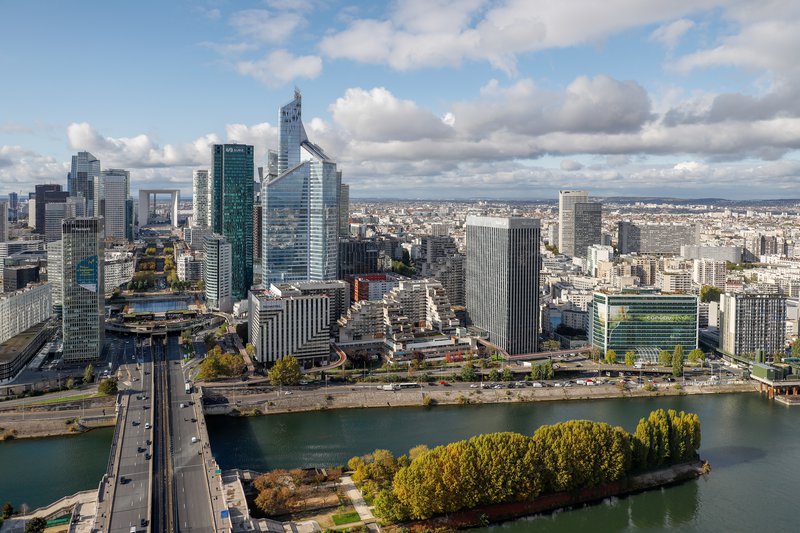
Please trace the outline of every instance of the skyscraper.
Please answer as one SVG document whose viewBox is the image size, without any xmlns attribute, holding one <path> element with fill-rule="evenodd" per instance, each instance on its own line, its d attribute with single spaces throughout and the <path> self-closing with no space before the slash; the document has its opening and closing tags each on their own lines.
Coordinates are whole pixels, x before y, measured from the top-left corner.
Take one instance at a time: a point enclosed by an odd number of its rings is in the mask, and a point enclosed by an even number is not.
<svg viewBox="0 0 800 533">
<path fill-rule="evenodd" d="M 96 360 L 100 358 L 102 352 L 104 336 L 104 221 L 102 217 L 83 217 L 65 219 L 62 224 L 62 235 L 63 347 L 64 361 L 70 362 Z"/>
<path fill-rule="evenodd" d="M 350 198 L 349 200 L 350 189 L 349 184 L 340 184 L 339 211 L 339 233 L 340 237 L 349 237 L 350 233 L 349 222 L 349 212 Z M 341 175 L 339 179 L 341 182 Z"/>
<path fill-rule="evenodd" d="M 101 172 L 100 161 L 90 153 L 84 151 L 72 156 L 71 170 L 68 177 L 68 190 L 69 196 L 76 196 L 81 195 L 86 199 L 88 215 L 94 216 L 95 198 L 95 191 Z"/>
<path fill-rule="evenodd" d="M 105 217 L 105 238 L 120 241 L 127 240 L 127 230 L 129 223 L 126 203 L 130 195 L 130 172 L 122 169 L 109 169 L 102 171 L 100 180 L 103 184 L 103 191 L 104 200 L 97 205 L 102 206 L 102 211 L 97 214 Z"/>
<path fill-rule="evenodd" d="M 234 301 L 245 299 L 253 281 L 253 227 L 252 223 L 254 175 L 254 147 L 249 145 L 235 144 L 225 144 L 212 146 L 213 168 L 213 178 L 211 214 L 212 228 L 214 232 L 224 236 L 230 244 L 232 256 L 237 258 L 232 267 L 231 296 Z"/>
<path fill-rule="evenodd" d="M 231 289 L 232 267 L 232 247 L 223 236 L 216 234 L 205 237 L 205 266 L 204 279 L 206 300 L 209 308 L 228 312 L 232 311 Z"/>
<path fill-rule="evenodd" d="M 9 214 L 8 203 L 3 200 L 0 204 L 0 242 L 4 242 L 8 240 L 9 236 Z"/>
<path fill-rule="evenodd" d="M 78 202 L 75 200 L 83 200 L 79 197 L 75 198 L 69 197 L 66 202 L 60 203 L 50 203 L 45 206 L 45 242 L 49 243 L 62 239 L 62 221 L 67 218 L 73 218 L 77 216 L 84 216 L 82 201 Z"/>
<path fill-rule="evenodd" d="M 466 304 L 469 321 L 475 326 L 488 332 L 490 341 L 511 355 L 536 352 L 538 347 L 540 221 L 536 219 L 468 216 L 466 235 L 467 243 L 466 274 Z"/>
<path fill-rule="evenodd" d="M 602 227 L 601 223 L 602 217 L 602 204 L 598 202 L 576 202 L 573 207 L 573 218 L 574 222 L 572 240 L 574 257 L 586 258 L 588 247 L 597 244 L 601 244 L 601 239 Z"/>
<path fill-rule="evenodd" d="M 35 232 L 44 235 L 45 231 L 46 205 L 49 203 L 64 203 L 69 195 L 67 192 L 62 191 L 61 185 L 55 184 L 35 185 L 35 198 L 36 202 L 35 219 Z"/>
<path fill-rule="evenodd" d="M 559 193 L 559 237 L 558 248 L 560 253 L 570 256 L 575 256 L 574 238 L 575 220 L 574 204 L 588 201 L 588 193 L 584 191 L 561 190 Z"/>
<path fill-rule="evenodd" d="M 16 222 L 19 216 L 19 198 L 18 193 L 14 192 L 10 192 L 8 196 L 9 196 L 9 201 L 10 219 Z"/>
<path fill-rule="evenodd" d="M 336 163 L 318 146 L 308 141 L 301 119 L 301 96 L 296 90 L 294 100 L 281 108 L 279 115 L 280 127 L 280 145 L 277 176 L 264 180 L 261 197 L 263 215 L 262 276 L 264 285 L 280 282 L 309 280 L 320 281 L 336 279 L 337 273 L 338 240 L 340 223 L 339 210 L 341 175 L 337 170 Z"/>
<path fill-rule="evenodd" d="M 58 240 L 47 244 L 47 271 L 48 281 L 52 288 L 52 303 L 54 312 L 57 317 L 61 317 L 63 309 L 63 257 L 62 240 Z"/>
<path fill-rule="evenodd" d="M 745 293 L 721 294 L 719 305 L 720 318 L 719 323 L 720 336 L 719 347 L 722 352 L 729 355 L 746 356 L 753 356 L 759 351 L 763 350 L 764 354 L 769 356 L 778 353 L 784 354 L 786 327 L 786 299 L 783 295 L 752 292 Z"/>
<path fill-rule="evenodd" d="M 209 171 L 204 169 L 193 170 L 193 225 L 197 227 L 210 227 L 210 215 L 211 191 L 209 185 Z"/>
</svg>

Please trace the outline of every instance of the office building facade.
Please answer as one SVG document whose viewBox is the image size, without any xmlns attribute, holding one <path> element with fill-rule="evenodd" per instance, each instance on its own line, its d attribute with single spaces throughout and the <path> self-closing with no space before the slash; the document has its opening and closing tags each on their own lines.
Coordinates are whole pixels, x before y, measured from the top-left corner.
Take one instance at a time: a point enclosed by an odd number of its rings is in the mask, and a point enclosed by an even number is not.
<svg viewBox="0 0 800 533">
<path fill-rule="evenodd" d="M 338 266 L 339 206 L 341 187 L 341 173 L 337 171 L 336 163 L 318 146 L 308 141 L 301 119 L 301 95 L 296 91 L 295 99 L 280 109 L 280 148 L 278 156 L 278 175 L 272 179 L 265 179 L 262 186 L 261 200 L 263 213 L 262 276 L 263 284 L 309 280 L 319 281 L 336 279 Z"/>
<path fill-rule="evenodd" d="M 602 204 L 598 202 L 576 202 L 573 206 L 573 233 L 572 237 L 573 249 L 573 256 L 585 259 L 587 258 L 588 248 L 593 245 L 601 245 L 602 223 Z"/>
<path fill-rule="evenodd" d="M 488 333 L 490 341 L 511 355 L 536 352 L 538 347 L 539 313 L 539 263 L 540 223 L 539 219 L 481 217 L 469 216 L 467 220 L 466 235 L 467 246 L 465 284 L 466 310 L 472 325 Z"/>
<path fill-rule="evenodd" d="M 75 362 L 96 360 L 101 357 L 104 339 L 104 300 L 105 296 L 104 281 L 104 221 L 102 217 L 81 217 L 65 219 L 62 224 L 62 283 L 63 303 L 62 320 L 64 361 Z"/>
<path fill-rule="evenodd" d="M 205 266 L 204 277 L 206 304 L 211 309 L 227 312 L 232 311 L 232 247 L 225 237 L 218 234 L 213 234 L 205 237 Z"/>
<path fill-rule="evenodd" d="M 130 172 L 123 169 L 109 169 L 101 172 L 102 190 L 102 202 L 97 203 L 101 208 L 100 214 L 105 217 L 105 234 L 107 239 L 117 241 L 126 241 L 130 232 L 131 220 L 129 220 L 130 215 L 127 204 L 130 196 Z"/>
<path fill-rule="evenodd" d="M 350 185 L 341 183 L 340 187 L 339 206 L 339 235 L 344 238 L 349 237 L 350 234 L 349 221 L 350 191 Z M 341 180 L 341 175 L 338 179 Z"/>
<path fill-rule="evenodd" d="M 712 259 L 695 259 L 693 262 L 693 282 L 701 286 L 707 285 L 723 289 L 727 278 L 727 273 L 726 262 Z"/>
<path fill-rule="evenodd" d="M 46 206 L 50 203 L 65 203 L 69 193 L 62 190 L 61 185 L 55 184 L 35 185 L 35 232 L 41 235 L 45 235 L 46 229 L 45 225 L 46 221 Z"/>
<path fill-rule="evenodd" d="M 559 233 L 559 237 L 558 248 L 561 253 L 570 256 L 575 256 L 574 238 L 575 224 L 575 216 L 574 205 L 577 203 L 584 203 L 588 202 L 588 192 L 584 191 L 568 190 L 561 190 L 559 193 L 559 221 L 558 225 Z"/>
<path fill-rule="evenodd" d="M 72 158 L 71 170 L 68 177 L 68 195 L 74 197 L 81 196 L 85 199 L 87 207 L 87 216 L 94 216 L 95 209 L 96 191 L 101 174 L 101 168 L 100 161 L 90 153 L 84 151 L 76 154 Z M 98 200 L 102 195 L 97 195 Z"/>
<path fill-rule="evenodd" d="M 0 242 L 4 242 L 9 240 L 9 204 L 4 201 L 0 201 Z"/>
<path fill-rule="evenodd" d="M 253 232 L 252 217 L 254 197 L 253 191 L 254 177 L 254 146 L 239 144 L 225 144 L 212 146 L 212 194 L 211 217 L 213 232 L 225 237 L 231 248 L 231 253 L 236 259 L 232 266 L 231 285 L 231 298 L 235 301 L 246 299 L 253 282 Z"/>
<path fill-rule="evenodd" d="M 786 300 L 783 295 L 752 292 L 725 294 L 720 295 L 719 310 L 720 349 L 724 354 L 740 356 L 754 356 L 761 350 L 768 356 L 778 353 L 785 354 L 786 312 Z"/>
<path fill-rule="evenodd" d="M 635 351 L 638 360 L 657 362 L 659 350 L 674 350 L 676 345 L 681 345 L 686 353 L 696 348 L 698 341 L 698 297 L 691 294 L 663 294 L 656 290 L 625 291 L 617 292 L 594 291 L 590 312 L 590 340 L 592 345 L 603 351 L 614 350 L 621 361 L 627 351 Z"/>
<path fill-rule="evenodd" d="M 696 245 L 699 241 L 699 226 L 692 224 L 639 224 L 628 221 L 619 221 L 618 226 L 618 249 L 620 254 L 640 253 L 645 254 L 676 255 L 681 253 L 681 247 Z"/>
<path fill-rule="evenodd" d="M 0 343 L 4 342 L 18 334 L 52 317 L 52 302 L 51 289 L 49 283 L 42 283 L 29 286 L 12 292 L 0 293 Z"/>
<path fill-rule="evenodd" d="M 209 171 L 206 169 L 193 170 L 193 197 L 192 201 L 193 213 L 193 226 L 200 227 L 209 227 L 211 224 L 210 210 L 211 200 L 211 193 Z"/>
</svg>

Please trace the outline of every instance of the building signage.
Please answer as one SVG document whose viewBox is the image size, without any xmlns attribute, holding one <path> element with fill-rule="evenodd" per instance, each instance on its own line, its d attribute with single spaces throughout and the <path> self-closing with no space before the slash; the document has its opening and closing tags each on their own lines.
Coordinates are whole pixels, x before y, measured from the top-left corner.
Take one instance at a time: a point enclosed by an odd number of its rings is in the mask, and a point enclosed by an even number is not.
<svg viewBox="0 0 800 533">
<path fill-rule="evenodd" d="M 245 151 L 245 147 L 238 147 L 226 146 L 225 151 L 227 153 L 244 153 Z"/>
<path fill-rule="evenodd" d="M 81 260 L 76 266 L 76 282 L 81 287 L 92 292 L 98 292 L 98 256 L 94 255 Z"/>
</svg>

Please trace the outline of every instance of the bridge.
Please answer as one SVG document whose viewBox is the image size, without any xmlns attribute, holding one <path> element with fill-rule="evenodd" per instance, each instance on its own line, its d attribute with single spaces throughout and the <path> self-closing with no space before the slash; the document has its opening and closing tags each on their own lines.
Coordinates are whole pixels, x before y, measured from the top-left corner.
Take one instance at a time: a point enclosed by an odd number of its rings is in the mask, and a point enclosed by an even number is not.
<svg viewBox="0 0 800 533">
<path fill-rule="evenodd" d="M 98 489 L 98 507 L 94 530 L 114 533 L 187 532 L 206 533 L 231 531 L 231 527 L 222 493 L 220 470 L 211 453 L 200 395 L 186 390 L 177 335 L 162 333 L 147 336 L 139 347 L 135 361 L 128 362 L 121 372 L 125 388 L 120 394 L 120 410 L 114 435 L 108 469 Z"/>
</svg>

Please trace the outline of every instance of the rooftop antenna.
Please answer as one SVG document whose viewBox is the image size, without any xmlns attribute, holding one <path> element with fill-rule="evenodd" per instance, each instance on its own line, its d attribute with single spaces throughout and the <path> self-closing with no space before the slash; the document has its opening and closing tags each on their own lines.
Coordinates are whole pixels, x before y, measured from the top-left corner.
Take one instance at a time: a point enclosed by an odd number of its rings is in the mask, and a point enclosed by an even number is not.
<svg viewBox="0 0 800 533">
<path fill-rule="evenodd" d="M 300 87 L 295 86 L 294 91 L 294 98 L 297 100 L 301 99 L 301 92 L 299 88 Z"/>
</svg>

